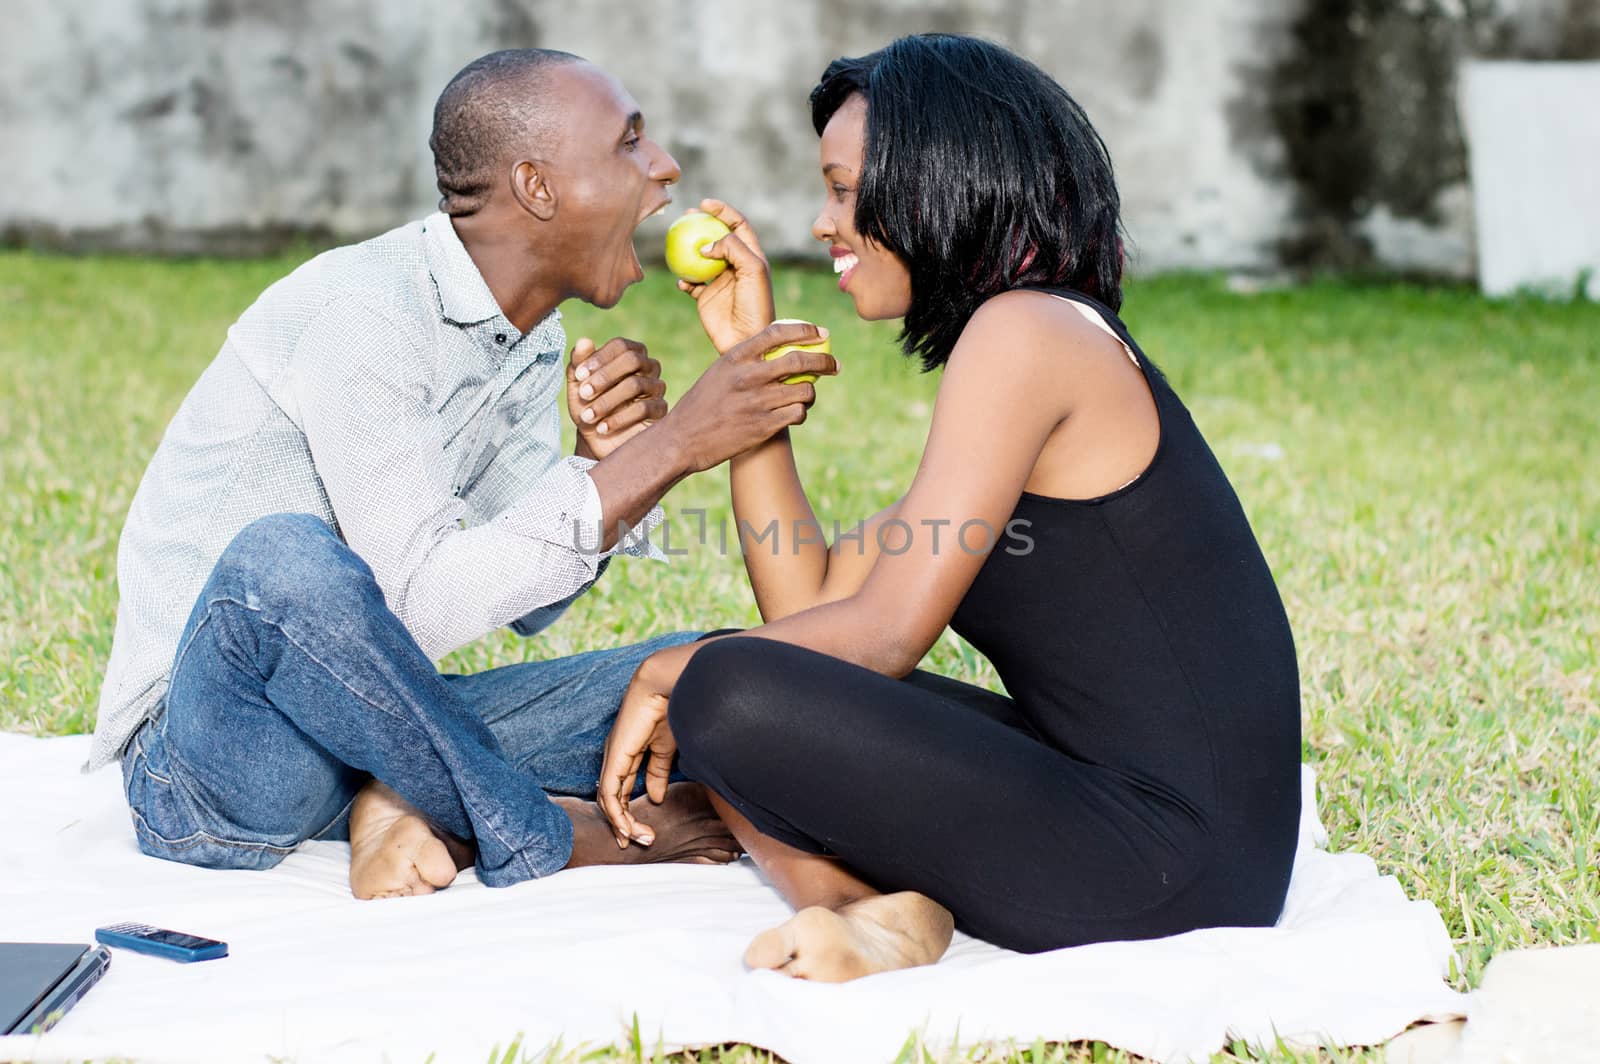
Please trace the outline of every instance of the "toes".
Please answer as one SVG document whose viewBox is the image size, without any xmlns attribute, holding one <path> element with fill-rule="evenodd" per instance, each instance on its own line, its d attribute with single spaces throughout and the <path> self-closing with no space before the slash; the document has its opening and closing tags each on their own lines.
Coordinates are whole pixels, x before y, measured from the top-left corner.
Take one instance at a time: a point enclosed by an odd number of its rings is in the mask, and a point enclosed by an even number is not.
<svg viewBox="0 0 1600 1064">
<path fill-rule="evenodd" d="M 697 863 L 729 864 L 737 861 L 742 855 L 742 851 L 723 845 L 714 843 L 709 845 L 697 845 L 690 849 L 674 853 L 669 859 L 675 861 L 691 861 Z"/>
<path fill-rule="evenodd" d="M 875 896 L 837 912 L 820 906 L 801 909 L 789 921 L 756 937 L 745 951 L 745 962 L 750 968 L 774 970 L 794 978 L 826 982 L 844 982 L 877 972 L 935 962 L 949 943 L 949 913 L 922 895 L 901 894 L 887 897 Z"/>
<path fill-rule="evenodd" d="M 691 850 L 649 855 L 644 862 L 653 864 L 674 863 L 725 865 L 736 862 L 742 854 L 717 848 L 696 848 Z"/>
<path fill-rule="evenodd" d="M 419 896 L 435 893 L 435 887 L 417 879 L 412 879 L 408 881 L 368 895 L 368 899 L 375 900 Z"/>
<path fill-rule="evenodd" d="M 744 955 L 744 962 L 750 969 L 781 969 L 794 959 L 793 919 L 784 924 L 761 933 L 750 943 Z"/>
<path fill-rule="evenodd" d="M 390 824 L 377 839 L 370 838 L 352 850 L 351 890 L 358 899 L 371 899 L 426 895 L 452 883 L 457 873 L 456 864 L 445 844 L 433 835 L 427 823 L 416 817 L 403 817 Z"/>
<path fill-rule="evenodd" d="M 457 870 L 455 862 L 445 845 L 436 838 L 431 838 L 421 846 L 412 860 L 421 885 L 428 887 L 423 893 L 432 893 L 434 889 L 449 886 L 457 876 Z"/>
</svg>

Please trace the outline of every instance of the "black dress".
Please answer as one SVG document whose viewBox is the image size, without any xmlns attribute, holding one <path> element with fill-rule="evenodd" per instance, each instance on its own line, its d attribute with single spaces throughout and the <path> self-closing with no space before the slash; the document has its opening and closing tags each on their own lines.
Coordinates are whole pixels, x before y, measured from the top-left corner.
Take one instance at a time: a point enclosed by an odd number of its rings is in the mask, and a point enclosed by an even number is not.
<svg viewBox="0 0 1600 1064">
<path fill-rule="evenodd" d="M 1282 911 L 1299 822 L 1300 702 L 1294 641 L 1274 581 L 1232 487 L 1182 402 L 1109 310 L 1079 293 L 1051 293 L 1093 307 L 1137 356 L 1159 413 L 1160 439 L 1154 459 L 1136 480 L 1097 500 L 1063 500 L 1023 493 L 1006 537 L 998 540 L 950 624 L 993 663 L 1011 698 L 919 671 L 900 681 L 829 656 L 771 640 L 733 637 L 701 648 L 675 687 L 669 710 L 683 773 L 712 787 L 764 832 L 803 850 L 837 855 L 882 891 L 916 890 L 946 905 L 963 931 L 1003 946 L 1030 952 L 1092 942 L 1157 937 L 1202 927 L 1271 925 Z"/>
</svg>

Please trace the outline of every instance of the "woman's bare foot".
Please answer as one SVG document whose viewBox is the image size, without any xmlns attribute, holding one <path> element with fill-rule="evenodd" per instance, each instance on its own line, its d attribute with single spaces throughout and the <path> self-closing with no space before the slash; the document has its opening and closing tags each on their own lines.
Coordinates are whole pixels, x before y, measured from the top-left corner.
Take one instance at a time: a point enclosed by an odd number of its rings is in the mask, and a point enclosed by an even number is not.
<svg viewBox="0 0 1600 1064">
<path fill-rule="evenodd" d="M 421 815 L 390 788 L 373 779 L 359 792 L 351 808 L 350 831 L 352 851 L 350 873 L 351 891 L 359 900 L 429 894 L 452 883 L 459 869 L 472 863 L 471 848 L 458 840 L 440 838 Z"/>
<path fill-rule="evenodd" d="M 887 895 L 871 895 L 831 909 L 817 906 L 801 909 L 789 921 L 754 938 L 743 957 L 748 967 L 776 970 L 792 977 L 824 982 L 843 982 L 871 974 L 935 963 L 944 955 L 953 935 L 953 920 L 949 911 L 923 895 L 909 891 Z"/>
<path fill-rule="evenodd" d="M 552 798 L 573 821 L 573 850 L 567 868 L 614 864 L 673 863 L 726 864 L 738 859 L 743 850 L 708 800 L 704 788 L 697 783 L 681 782 L 669 785 L 664 803 L 657 805 L 645 798 L 635 799 L 630 806 L 636 820 L 653 830 L 656 840 L 648 847 L 632 844 L 623 850 L 617 846 L 613 831 L 596 803 L 569 797 Z"/>
</svg>

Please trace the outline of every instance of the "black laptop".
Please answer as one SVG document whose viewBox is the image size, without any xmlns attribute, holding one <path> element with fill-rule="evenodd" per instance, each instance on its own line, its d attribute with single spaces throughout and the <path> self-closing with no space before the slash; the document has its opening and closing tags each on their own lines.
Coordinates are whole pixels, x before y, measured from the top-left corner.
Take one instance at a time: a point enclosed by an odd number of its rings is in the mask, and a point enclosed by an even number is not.
<svg viewBox="0 0 1600 1064">
<path fill-rule="evenodd" d="M 0 943 L 0 1035 L 23 1035 L 48 1029 L 100 979 L 110 962 L 109 950 L 80 944 L 25 943 Z"/>
</svg>

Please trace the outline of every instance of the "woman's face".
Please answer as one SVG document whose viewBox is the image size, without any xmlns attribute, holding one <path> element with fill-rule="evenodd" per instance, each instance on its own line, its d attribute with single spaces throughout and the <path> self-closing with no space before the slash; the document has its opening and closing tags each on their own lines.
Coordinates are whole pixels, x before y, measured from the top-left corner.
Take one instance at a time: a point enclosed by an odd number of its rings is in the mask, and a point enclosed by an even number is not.
<svg viewBox="0 0 1600 1064">
<path fill-rule="evenodd" d="M 823 208 L 813 223 L 813 236 L 828 243 L 840 276 L 839 287 L 852 297 L 859 317 L 869 320 L 901 318 L 911 307 L 911 280 L 909 270 L 896 255 L 861 236 L 853 227 L 856 197 L 864 155 L 867 110 L 865 97 L 857 93 L 848 98 L 831 117 L 822 134 L 820 148 L 821 170 L 827 194 Z"/>
</svg>

